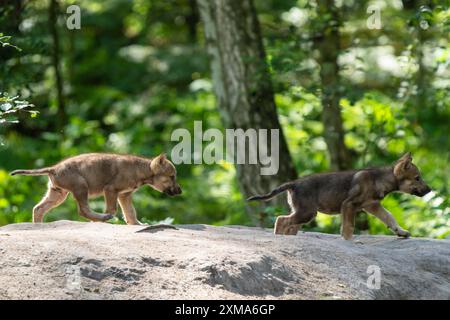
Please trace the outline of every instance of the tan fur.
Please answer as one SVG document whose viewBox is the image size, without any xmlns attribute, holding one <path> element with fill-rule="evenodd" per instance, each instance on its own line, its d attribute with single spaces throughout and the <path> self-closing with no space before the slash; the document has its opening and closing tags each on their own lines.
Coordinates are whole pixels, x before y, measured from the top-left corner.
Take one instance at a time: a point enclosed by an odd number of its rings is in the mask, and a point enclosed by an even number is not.
<svg viewBox="0 0 450 320">
<path fill-rule="evenodd" d="M 93 221 L 105 221 L 111 219 L 116 212 L 118 200 L 127 224 L 140 224 L 136 216 L 136 212 L 132 204 L 132 193 L 143 185 L 151 185 L 154 189 L 172 196 L 181 193 L 181 189 L 176 180 L 176 170 L 173 164 L 162 154 L 155 158 L 151 159 L 129 155 L 93 153 L 84 154 L 66 159 L 51 167 L 33 170 L 14 170 L 11 175 L 21 174 L 26 175 L 49 175 L 48 189 L 46 195 L 33 209 L 33 222 L 43 222 L 44 215 L 51 209 L 61 204 L 66 199 L 68 192 L 72 193 L 78 205 L 78 210 L 80 215 Z M 105 213 L 96 213 L 91 210 L 87 198 L 104 195 L 106 206 Z"/>
</svg>

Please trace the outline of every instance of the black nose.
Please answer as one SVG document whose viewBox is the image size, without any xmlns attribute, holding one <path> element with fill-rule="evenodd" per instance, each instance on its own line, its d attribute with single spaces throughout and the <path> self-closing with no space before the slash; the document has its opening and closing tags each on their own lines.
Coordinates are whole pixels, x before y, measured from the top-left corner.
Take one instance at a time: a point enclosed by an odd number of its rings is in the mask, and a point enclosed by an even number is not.
<svg viewBox="0 0 450 320">
<path fill-rule="evenodd" d="M 430 192 L 431 191 L 432 191 L 430 187 L 429 189 L 428 185 L 426 188 L 419 191 L 417 191 L 415 195 L 420 196 L 420 197 L 424 196 Z"/>
<path fill-rule="evenodd" d="M 170 196 L 173 196 L 178 195 L 182 193 L 182 191 L 180 187 L 171 187 L 173 188 L 168 188 L 163 192 Z"/>
</svg>

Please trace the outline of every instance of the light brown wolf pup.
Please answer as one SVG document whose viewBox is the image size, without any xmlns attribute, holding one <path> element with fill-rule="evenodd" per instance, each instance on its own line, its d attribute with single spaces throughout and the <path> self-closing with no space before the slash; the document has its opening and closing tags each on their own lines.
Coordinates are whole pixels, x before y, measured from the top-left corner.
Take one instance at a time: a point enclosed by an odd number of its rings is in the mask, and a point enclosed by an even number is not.
<svg viewBox="0 0 450 320">
<path fill-rule="evenodd" d="M 277 218 L 274 229 L 275 234 L 295 235 L 298 231 L 299 226 L 312 220 L 316 215 L 318 211 L 328 214 L 342 214 L 341 235 L 347 240 L 352 239 L 356 213 L 364 210 L 378 218 L 389 228 L 400 237 L 410 237 L 409 232 L 401 228 L 393 216 L 379 203 L 387 194 L 398 191 L 419 196 L 423 196 L 432 190 L 421 177 L 419 170 L 412 162 L 411 154 L 407 153 L 391 166 L 309 175 L 294 181 L 283 184 L 267 194 L 250 197 L 248 200 L 269 200 L 284 191 L 288 191 L 288 202 L 292 211 L 290 215 L 282 215 Z"/>
<path fill-rule="evenodd" d="M 43 199 L 33 208 L 33 223 L 43 222 L 44 215 L 51 209 L 61 204 L 66 198 L 69 192 L 73 194 L 78 206 L 78 211 L 80 215 L 93 221 L 105 221 L 111 219 L 116 212 L 118 200 L 127 224 L 140 224 L 136 216 L 136 212 L 132 204 L 132 193 L 143 185 L 150 185 L 155 189 L 171 196 L 177 195 L 182 193 L 180 186 L 176 181 L 176 170 L 173 164 L 162 154 L 152 159 L 129 155 L 91 153 L 76 156 L 66 159 L 53 166 L 34 170 L 14 170 L 10 175 L 48 175 L 49 179 L 47 192 Z M 105 213 L 96 213 L 91 210 L 87 198 L 104 195 L 106 206 Z"/>
</svg>

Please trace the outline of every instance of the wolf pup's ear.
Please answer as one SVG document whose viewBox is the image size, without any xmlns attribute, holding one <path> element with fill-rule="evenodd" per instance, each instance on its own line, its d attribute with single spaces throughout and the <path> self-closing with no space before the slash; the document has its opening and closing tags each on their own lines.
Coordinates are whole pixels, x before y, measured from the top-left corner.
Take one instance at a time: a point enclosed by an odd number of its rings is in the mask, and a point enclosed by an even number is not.
<svg viewBox="0 0 450 320">
<path fill-rule="evenodd" d="M 157 158 L 159 163 L 161 164 L 165 162 L 167 159 L 166 153 L 161 153 Z"/>
<path fill-rule="evenodd" d="M 398 160 L 397 161 L 394 167 L 394 174 L 397 176 L 403 172 L 407 170 L 408 170 L 411 165 L 412 161 L 412 156 L 410 152 L 408 152 L 405 154 Z"/>
<path fill-rule="evenodd" d="M 162 153 L 151 161 L 150 166 L 152 171 L 155 173 L 159 172 L 161 170 L 162 166 L 167 159 L 165 153 Z"/>
<path fill-rule="evenodd" d="M 404 161 L 408 162 L 412 162 L 412 157 L 411 152 L 408 152 L 402 156 L 397 162 L 401 162 Z"/>
</svg>

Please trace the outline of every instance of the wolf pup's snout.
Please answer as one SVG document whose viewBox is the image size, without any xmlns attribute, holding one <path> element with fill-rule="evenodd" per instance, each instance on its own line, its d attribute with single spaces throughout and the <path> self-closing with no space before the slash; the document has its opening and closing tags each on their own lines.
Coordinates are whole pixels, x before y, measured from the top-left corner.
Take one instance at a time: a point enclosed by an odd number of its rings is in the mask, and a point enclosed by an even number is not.
<svg viewBox="0 0 450 320">
<path fill-rule="evenodd" d="M 176 186 L 170 187 L 165 190 L 164 191 L 165 194 L 172 196 L 178 195 L 182 194 L 181 186 L 177 185 Z"/>
<path fill-rule="evenodd" d="M 427 185 L 426 187 L 421 190 L 417 190 L 414 194 L 414 195 L 422 197 L 426 195 L 427 194 L 433 190 Z"/>
</svg>

